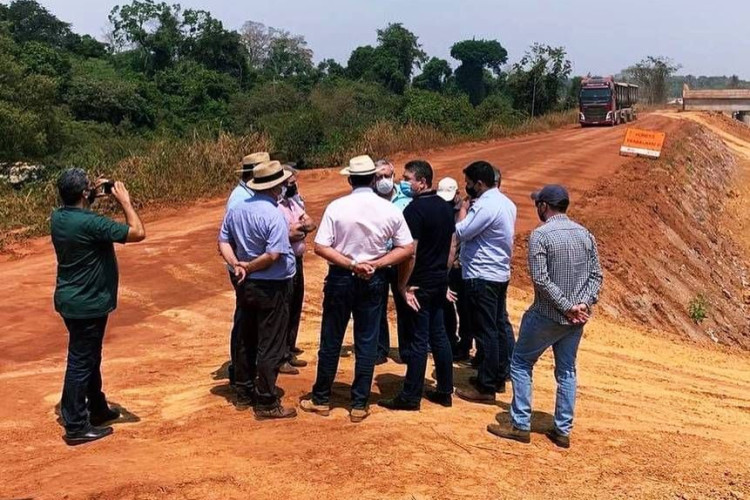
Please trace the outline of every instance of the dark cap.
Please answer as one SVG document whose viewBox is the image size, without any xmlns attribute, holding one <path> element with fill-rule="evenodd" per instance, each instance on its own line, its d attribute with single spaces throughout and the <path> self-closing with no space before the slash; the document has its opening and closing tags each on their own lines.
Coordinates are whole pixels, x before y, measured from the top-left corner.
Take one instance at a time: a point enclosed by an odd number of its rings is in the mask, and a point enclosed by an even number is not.
<svg viewBox="0 0 750 500">
<path fill-rule="evenodd" d="M 544 202 L 554 206 L 558 206 L 565 203 L 569 203 L 569 195 L 567 191 L 563 186 L 557 185 L 546 185 L 541 190 L 531 193 L 531 199 L 537 202 Z"/>
</svg>

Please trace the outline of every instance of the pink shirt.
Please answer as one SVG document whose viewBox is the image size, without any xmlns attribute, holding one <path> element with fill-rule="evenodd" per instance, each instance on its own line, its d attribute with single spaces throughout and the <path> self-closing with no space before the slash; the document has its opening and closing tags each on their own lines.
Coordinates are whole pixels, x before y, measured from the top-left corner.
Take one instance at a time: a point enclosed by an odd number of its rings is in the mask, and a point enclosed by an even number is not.
<svg viewBox="0 0 750 500">
<path fill-rule="evenodd" d="M 291 229 L 292 225 L 298 222 L 300 218 L 305 212 L 302 202 L 297 200 L 296 198 L 282 200 L 278 205 L 287 222 L 290 229 Z M 290 242 L 295 256 L 299 257 L 303 256 L 306 248 L 305 239 L 294 242 Z"/>
</svg>

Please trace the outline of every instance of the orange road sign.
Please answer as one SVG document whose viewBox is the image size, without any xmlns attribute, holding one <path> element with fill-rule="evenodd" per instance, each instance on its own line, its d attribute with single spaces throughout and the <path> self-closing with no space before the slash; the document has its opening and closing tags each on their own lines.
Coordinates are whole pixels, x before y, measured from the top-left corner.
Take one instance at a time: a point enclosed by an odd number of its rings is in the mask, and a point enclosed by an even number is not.
<svg viewBox="0 0 750 500">
<path fill-rule="evenodd" d="M 666 134 L 663 132 L 643 130 L 632 128 L 628 128 L 622 145 L 620 149 L 620 154 L 624 155 L 643 156 L 654 158 L 659 158 L 665 140 Z"/>
</svg>

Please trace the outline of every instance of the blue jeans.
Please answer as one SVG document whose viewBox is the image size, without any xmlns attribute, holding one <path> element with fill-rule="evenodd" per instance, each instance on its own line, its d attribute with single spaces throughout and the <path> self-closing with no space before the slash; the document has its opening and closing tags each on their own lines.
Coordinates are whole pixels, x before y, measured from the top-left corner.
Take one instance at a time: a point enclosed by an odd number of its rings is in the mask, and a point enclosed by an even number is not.
<svg viewBox="0 0 750 500">
<path fill-rule="evenodd" d="M 383 358 L 389 356 L 390 346 L 390 335 L 388 319 L 388 292 L 389 286 L 393 296 L 396 313 L 397 332 L 399 356 L 404 363 L 408 355 L 406 348 L 407 342 L 405 338 L 406 327 L 404 318 L 408 307 L 398 291 L 398 273 L 396 267 L 383 269 L 388 283 L 384 289 L 384 306 L 382 310 L 378 343 L 378 357 Z"/>
<path fill-rule="evenodd" d="M 383 290 L 388 286 L 383 271 L 378 271 L 368 280 L 359 279 L 346 269 L 331 266 L 324 285 L 324 292 L 320 346 L 318 356 L 317 378 L 312 390 L 312 401 L 317 404 L 329 404 L 331 391 L 338 366 L 341 347 L 350 316 L 353 316 L 353 324 L 355 356 L 355 375 L 351 390 L 352 408 L 364 409 L 369 399 L 374 371 L 374 365 L 377 353 L 377 342 L 384 299 Z"/>
<path fill-rule="evenodd" d="M 445 328 L 444 317 L 444 304 L 446 292 L 446 286 L 433 288 L 420 287 L 415 293 L 421 309 L 417 312 L 407 306 L 405 313 L 405 325 L 407 329 L 406 339 L 409 356 L 406 361 L 407 369 L 403 387 L 401 393 L 401 398 L 411 403 L 419 403 L 421 399 L 427 362 L 428 346 L 431 350 L 434 358 L 438 392 L 448 394 L 453 393 L 452 351 Z"/>
<path fill-rule="evenodd" d="M 541 355 L 551 346 L 553 350 L 555 361 L 555 375 L 557 386 L 554 424 L 560 434 L 569 435 L 572 428 L 576 395 L 576 358 L 579 345 L 583 332 L 583 325 L 562 325 L 533 311 L 527 311 L 523 317 L 511 364 L 511 376 L 513 388 L 513 398 L 510 410 L 511 422 L 517 429 L 530 430 L 532 408 L 532 374 L 534 365 Z"/>
</svg>

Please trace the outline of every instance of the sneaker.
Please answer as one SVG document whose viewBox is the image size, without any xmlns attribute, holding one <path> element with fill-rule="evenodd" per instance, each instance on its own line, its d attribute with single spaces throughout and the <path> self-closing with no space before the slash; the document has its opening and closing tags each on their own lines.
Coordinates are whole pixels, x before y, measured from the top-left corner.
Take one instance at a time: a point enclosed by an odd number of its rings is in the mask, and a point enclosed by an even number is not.
<svg viewBox="0 0 750 500">
<path fill-rule="evenodd" d="M 495 389 L 496 393 L 505 393 L 506 391 L 506 382 L 504 379 L 503 381 L 499 381 L 495 383 Z M 470 376 L 469 379 L 469 383 L 476 387 L 477 387 L 477 380 L 478 380 L 477 376 Z"/>
<path fill-rule="evenodd" d="M 256 407 L 254 411 L 255 417 L 257 420 L 276 419 L 282 419 L 293 418 L 297 416 L 297 411 L 293 408 L 285 408 L 280 404 L 278 404 L 272 408 L 262 409 Z"/>
<path fill-rule="evenodd" d="M 322 405 L 316 404 L 310 399 L 300 400 L 300 407 L 303 411 L 312 413 L 316 413 L 322 416 L 330 416 L 330 407 L 328 404 Z"/>
<path fill-rule="evenodd" d="M 393 398 L 387 399 L 382 399 L 377 402 L 378 406 L 380 406 L 392 410 L 419 411 L 420 407 L 420 403 L 412 403 L 402 399 L 400 395 Z"/>
<path fill-rule="evenodd" d="M 530 431 L 519 429 L 514 426 L 507 427 L 496 424 L 490 424 L 486 427 L 488 432 L 501 438 L 512 440 L 524 443 L 530 443 Z"/>
<path fill-rule="evenodd" d="M 63 438 L 66 443 L 70 446 L 74 446 L 94 441 L 103 438 L 112 434 L 114 430 L 110 427 L 103 427 L 99 428 L 91 426 L 89 428 L 75 432 L 66 432 Z"/>
<path fill-rule="evenodd" d="M 433 403 L 446 407 L 452 407 L 452 395 L 449 393 L 444 393 L 433 390 L 427 390 L 424 395 L 427 400 Z"/>
<path fill-rule="evenodd" d="M 369 416 L 369 411 L 365 408 L 352 408 L 350 412 L 350 418 L 351 422 L 356 423 L 362 422 L 366 418 Z"/>
<path fill-rule="evenodd" d="M 299 370 L 291 365 L 289 362 L 284 362 L 279 368 L 279 373 L 284 374 L 292 375 L 296 375 L 299 374 Z"/>
<path fill-rule="evenodd" d="M 89 419 L 92 426 L 97 427 L 101 426 L 106 423 L 116 420 L 121 416 L 120 410 L 116 408 L 107 408 L 104 412 L 98 413 L 91 413 Z"/>
<path fill-rule="evenodd" d="M 493 404 L 496 402 L 496 398 L 495 393 L 483 393 L 479 392 L 475 387 L 471 387 L 469 388 L 462 388 L 456 389 L 456 395 L 461 398 L 467 401 L 479 403 L 486 403 Z"/>
<path fill-rule="evenodd" d="M 558 447 L 566 449 L 570 448 L 570 439 L 569 435 L 565 435 L 561 433 L 555 428 L 552 428 L 544 434 Z"/>
<path fill-rule="evenodd" d="M 299 359 L 295 356 L 287 363 L 293 367 L 306 367 L 308 364 L 308 362 L 304 360 Z"/>
</svg>

